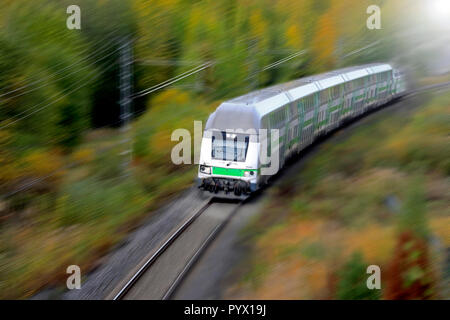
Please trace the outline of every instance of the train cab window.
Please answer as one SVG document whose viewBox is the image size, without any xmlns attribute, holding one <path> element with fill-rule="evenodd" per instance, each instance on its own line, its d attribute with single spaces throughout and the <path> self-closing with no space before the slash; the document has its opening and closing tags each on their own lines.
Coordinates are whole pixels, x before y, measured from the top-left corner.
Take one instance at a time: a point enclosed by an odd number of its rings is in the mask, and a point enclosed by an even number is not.
<svg viewBox="0 0 450 320">
<path fill-rule="evenodd" d="M 232 133 L 221 131 L 222 132 L 214 131 L 212 137 L 212 154 L 211 152 L 212 159 L 221 160 L 240 162 L 244 162 L 246 158 L 249 142 L 249 135 Z"/>
</svg>

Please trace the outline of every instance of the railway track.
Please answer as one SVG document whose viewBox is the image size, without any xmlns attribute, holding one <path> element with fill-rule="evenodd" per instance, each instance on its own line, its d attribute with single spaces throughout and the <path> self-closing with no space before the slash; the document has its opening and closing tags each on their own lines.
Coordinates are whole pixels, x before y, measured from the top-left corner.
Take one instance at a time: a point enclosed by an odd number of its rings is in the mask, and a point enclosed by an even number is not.
<svg viewBox="0 0 450 320">
<path fill-rule="evenodd" d="M 450 85 L 450 82 L 443 82 L 441 83 L 433 84 L 425 86 L 420 87 L 407 91 L 403 97 L 403 99 L 406 98 L 411 97 L 426 91 L 439 91 L 443 89 L 447 89 Z"/>
<path fill-rule="evenodd" d="M 124 285 L 119 288 L 109 299 L 117 300 L 130 299 L 170 299 L 198 259 L 236 212 L 243 202 L 234 203 L 230 202 L 215 202 L 211 199 L 186 220 L 152 253 L 150 257 L 145 259 Z M 406 92 L 404 98 L 411 97 L 425 91 L 439 90 L 450 87 L 450 82 L 446 82 L 418 88 Z"/>
<path fill-rule="evenodd" d="M 138 299 L 170 299 L 191 268 L 204 251 L 227 223 L 238 209 L 242 202 L 216 202 L 211 199 L 180 225 L 159 247 L 151 256 L 143 261 L 137 271 L 133 273 L 126 283 L 108 298 L 115 300 Z"/>
</svg>

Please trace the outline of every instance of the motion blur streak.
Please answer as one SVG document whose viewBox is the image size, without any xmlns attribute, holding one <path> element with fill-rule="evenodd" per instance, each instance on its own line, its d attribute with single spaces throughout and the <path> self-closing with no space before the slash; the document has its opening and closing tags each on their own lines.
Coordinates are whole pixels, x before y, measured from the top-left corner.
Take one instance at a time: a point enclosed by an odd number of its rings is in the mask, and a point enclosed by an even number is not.
<svg viewBox="0 0 450 320">
<path fill-rule="evenodd" d="M 83 277 L 99 264 L 100 259 L 149 216 L 193 184 L 197 166 L 175 165 L 169 160 L 173 143 L 170 138 L 174 129 L 185 128 L 192 132 L 194 120 L 204 121 L 221 102 L 257 89 L 318 73 L 345 67 L 375 62 L 388 62 L 404 70 L 413 86 L 447 81 L 450 64 L 448 1 L 421 1 L 287 0 L 205 1 L 163 0 L 1 0 L 0 5 L 0 298 L 27 298 L 36 295 L 65 290 L 67 265 L 79 265 Z M 440 130 L 447 127 L 439 121 L 444 106 L 426 109 L 438 119 L 422 136 L 405 133 L 392 140 L 385 152 L 397 156 L 398 166 L 410 168 L 412 163 L 420 162 L 418 172 L 431 164 L 439 178 L 448 174 L 441 153 L 446 141 Z M 122 124 L 120 106 L 120 69 L 124 70 L 120 55 L 126 39 L 132 40 L 133 66 L 130 76 L 134 89 L 130 95 L 132 118 L 127 136 L 117 128 Z M 331 179 L 347 179 L 340 176 L 344 171 L 366 162 L 353 163 L 358 154 L 345 152 L 333 156 L 333 164 L 345 163 Z M 368 30 L 366 8 L 374 2 L 381 8 L 382 29 Z M 81 8 L 81 30 L 69 30 L 66 25 L 67 7 L 74 4 Z M 296 208 L 315 204 L 316 196 L 294 200 Z M 123 142 L 132 145 L 131 160 L 123 164 Z M 441 186 L 437 183 L 427 192 L 440 199 Z M 409 150 L 414 136 L 423 148 Z M 354 206 L 356 197 L 349 197 L 346 206 Z M 395 161 L 378 156 L 382 163 L 389 164 Z M 333 207 L 337 198 L 322 205 Z M 293 200 L 286 194 L 279 202 Z M 417 241 L 414 245 L 421 249 L 424 243 Z M 328 155 L 318 160 L 329 160 Z"/>
</svg>

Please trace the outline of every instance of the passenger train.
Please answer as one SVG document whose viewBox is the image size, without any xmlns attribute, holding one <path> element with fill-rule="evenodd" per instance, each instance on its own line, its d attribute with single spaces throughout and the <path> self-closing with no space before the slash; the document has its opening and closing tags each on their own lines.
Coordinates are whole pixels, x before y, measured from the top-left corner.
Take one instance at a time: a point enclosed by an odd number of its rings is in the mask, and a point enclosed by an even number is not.
<svg viewBox="0 0 450 320">
<path fill-rule="evenodd" d="M 304 78 L 266 88 L 243 95 L 224 102 L 209 116 L 204 131 L 199 162 L 198 186 L 221 197 L 244 198 L 268 182 L 270 177 L 280 171 L 288 157 L 296 155 L 320 136 L 338 127 L 344 122 L 401 96 L 406 91 L 406 82 L 402 73 L 388 64 L 378 63 L 345 68 Z"/>
</svg>

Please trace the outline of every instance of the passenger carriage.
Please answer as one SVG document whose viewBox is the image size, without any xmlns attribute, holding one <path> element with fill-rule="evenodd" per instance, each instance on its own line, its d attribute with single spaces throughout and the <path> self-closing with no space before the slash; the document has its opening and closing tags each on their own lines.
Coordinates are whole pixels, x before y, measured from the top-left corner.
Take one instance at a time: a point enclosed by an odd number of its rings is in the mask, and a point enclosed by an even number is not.
<svg viewBox="0 0 450 320">
<path fill-rule="evenodd" d="M 371 64 L 355 67 L 351 67 L 313 76 L 266 88 L 223 102 L 210 116 L 206 124 L 201 149 L 198 177 L 199 186 L 210 191 L 226 197 L 230 195 L 241 197 L 256 190 L 269 181 L 269 177 L 282 168 L 287 158 L 298 153 L 313 142 L 317 137 L 339 127 L 344 121 L 360 115 L 401 95 L 405 90 L 405 80 L 401 73 L 387 64 Z M 268 159 L 274 154 L 278 156 L 278 165 L 274 168 Z M 278 130 L 278 139 L 273 139 L 272 130 Z M 270 174 L 263 174 L 267 167 L 271 167 Z M 261 134 L 266 129 L 267 136 Z"/>
</svg>

